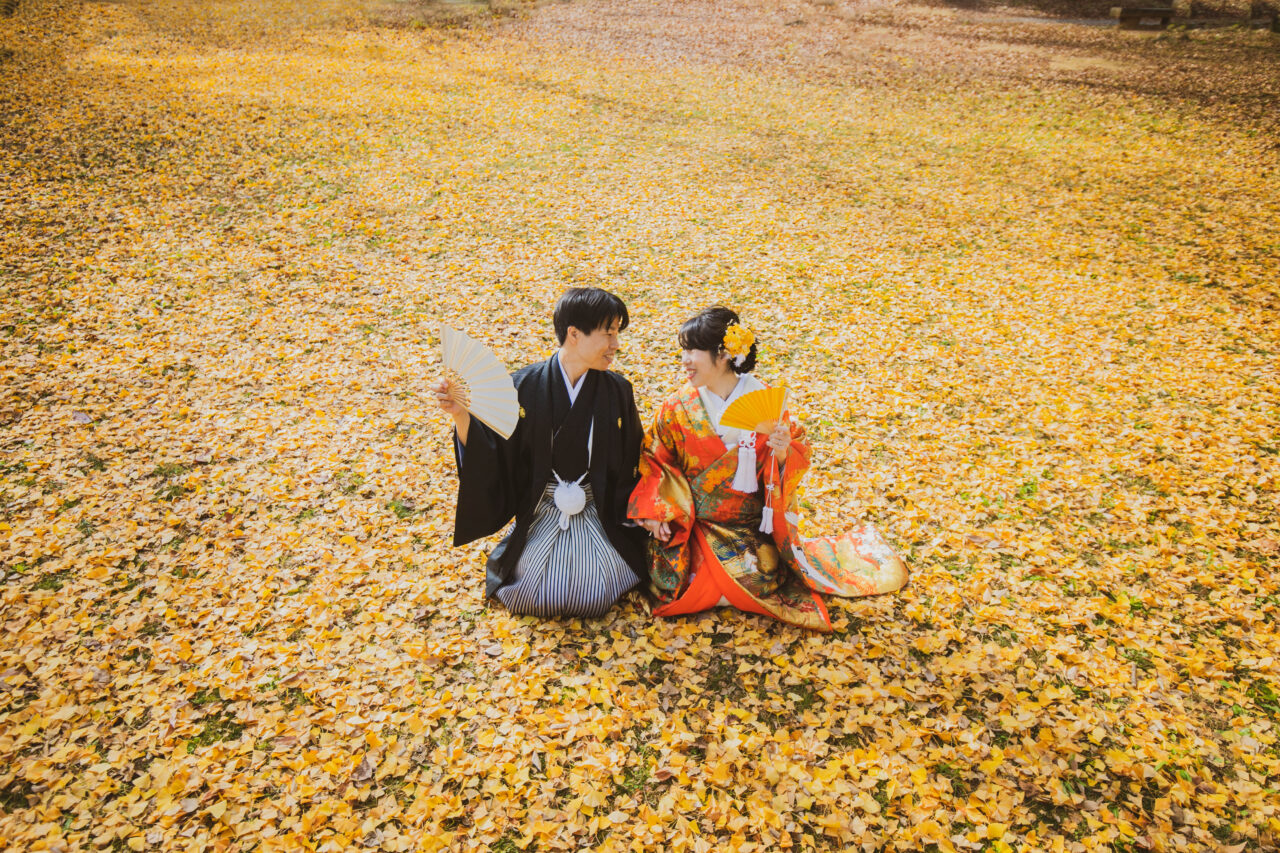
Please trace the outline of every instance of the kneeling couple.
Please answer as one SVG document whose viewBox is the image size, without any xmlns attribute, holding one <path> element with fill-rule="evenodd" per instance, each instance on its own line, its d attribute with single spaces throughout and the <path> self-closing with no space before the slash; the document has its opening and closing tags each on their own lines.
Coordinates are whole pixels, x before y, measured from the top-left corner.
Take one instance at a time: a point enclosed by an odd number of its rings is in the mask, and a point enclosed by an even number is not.
<svg viewBox="0 0 1280 853">
<path fill-rule="evenodd" d="M 567 290 L 555 306 L 553 322 L 560 348 L 551 358 L 513 374 L 522 416 L 512 436 L 505 440 L 459 406 L 445 380 L 434 386 L 439 406 L 455 419 L 455 452 L 460 482 L 453 544 L 462 545 L 498 532 L 514 518 L 514 523 L 488 556 L 486 597 L 497 597 L 511 612 L 545 617 L 600 616 L 643 579 L 658 616 L 673 616 L 729 605 L 811 629 L 831 630 L 822 594 L 862 596 L 895 591 L 906 583 L 906 566 L 869 523 L 839 536 L 810 538 L 799 535 L 796 488 L 810 461 L 802 428 L 783 422 L 768 436 L 720 425 L 721 414 L 739 396 L 766 387 L 752 375 L 758 348 L 734 311 L 721 307 L 704 310 L 681 325 L 679 340 L 689 384 L 661 404 L 648 434 L 644 434 L 630 382 L 609 368 L 630 318 L 623 301 L 597 287 Z M 771 458 L 777 460 L 777 477 L 768 475 Z"/>
</svg>

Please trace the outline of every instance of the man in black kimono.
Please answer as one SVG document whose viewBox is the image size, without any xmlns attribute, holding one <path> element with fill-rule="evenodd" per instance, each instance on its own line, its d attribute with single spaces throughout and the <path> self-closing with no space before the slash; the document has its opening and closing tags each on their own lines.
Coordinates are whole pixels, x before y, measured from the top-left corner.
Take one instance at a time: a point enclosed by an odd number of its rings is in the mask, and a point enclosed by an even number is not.
<svg viewBox="0 0 1280 853">
<path fill-rule="evenodd" d="M 456 547 L 496 533 L 514 518 L 514 525 L 488 555 L 486 597 L 496 596 L 514 613 L 552 617 L 602 615 L 645 574 L 643 530 L 627 521 L 627 501 L 636 481 L 643 432 L 630 382 L 608 368 L 618 348 L 618 335 L 630 323 L 626 306 L 618 297 L 597 288 L 572 288 L 559 299 L 554 310 L 554 328 L 561 348 L 549 360 L 520 369 L 513 377 L 522 414 L 511 437 L 505 440 L 456 403 L 450 384 L 442 380 L 434 386 L 440 407 L 456 421 L 455 450 L 460 482 L 453 543 Z"/>
</svg>

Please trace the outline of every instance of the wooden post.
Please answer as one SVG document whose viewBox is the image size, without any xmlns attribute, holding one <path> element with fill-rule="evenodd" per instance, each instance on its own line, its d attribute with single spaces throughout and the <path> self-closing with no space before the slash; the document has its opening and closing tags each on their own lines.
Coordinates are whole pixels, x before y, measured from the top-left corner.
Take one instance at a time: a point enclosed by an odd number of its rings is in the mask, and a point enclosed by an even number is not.
<svg viewBox="0 0 1280 853">
<path fill-rule="evenodd" d="M 1262 17 L 1269 17 L 1270 25 L 1269 30 L 1274 33 L 1280 33 L 1280 0 L 1252 0 L 1250 7 L 1250 22 Z"/>
<path fill-rule="evenodd" d="M 1117 19 L 1119 29 L 1166 29 L 1175 13 L 1173 8 L 1163 7 L 1124 7 L 1119 6 L 1111 8 L 1111 16 Z M 1153 19 L 1157 22 L 1155 26 L 1143 26 L 1143 20 Z"/>
</svg>

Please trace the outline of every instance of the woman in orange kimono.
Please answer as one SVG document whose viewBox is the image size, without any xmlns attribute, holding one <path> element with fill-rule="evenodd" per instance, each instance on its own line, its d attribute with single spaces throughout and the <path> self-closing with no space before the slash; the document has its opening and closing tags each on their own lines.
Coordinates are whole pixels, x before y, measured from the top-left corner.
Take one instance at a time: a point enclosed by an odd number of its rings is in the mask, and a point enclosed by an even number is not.
<svg viewBox="0 0 1280 853">
<path fill-rule="evenodd" d="M 657 601 L 653 614 L 663 617 L 692 613 L 727 605 L 814 630 L 831 631 L 831 622 L 820 592 L 849 598 L 898 591 L 907 581 L 907 569 L 873 525 L 865 524 L 839 536 L 808 538 L 799 535 L 796 488 L 809 466 L 810 451 L 802 428 L 783 419 L 769 435 L 721 426 L 723 411 L 741 395 L 767 387 L 750 374 L 757 359 L 754 338 L 731 309 L 716 307 L 702 311 L 681 326 L 682 364 L 690 383 L 662 404 L 646 440 L 640 463 L 641 479 L 632 493 L 628 515 L 650 531 L 650 589 Z"/>
</svg>

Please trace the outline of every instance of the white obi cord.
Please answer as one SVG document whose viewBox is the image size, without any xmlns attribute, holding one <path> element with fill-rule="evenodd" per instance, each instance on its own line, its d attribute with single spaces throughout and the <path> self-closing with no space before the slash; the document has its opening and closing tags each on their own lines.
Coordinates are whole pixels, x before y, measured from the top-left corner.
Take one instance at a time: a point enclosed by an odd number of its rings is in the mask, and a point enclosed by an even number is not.
<svg viewBox="0 0 1280 853">
<path fill-rule="evenodd" d="M 575 481 L 570 482 L 563 480 L 553 471 L 557 484 L 553 494 L 555 504 L 560 513 L 559 526 L 561 530 L 567 530 L 570 523 L 570 517 L 579 513 L 585 508 L 586 499 L 585 492 L 580 484 L 587 475 L 587 471 Z"/>
<path fill-rule="evenodd" d="M 756 437 L 754 432 L 745 431 L 738 442 L 737 467 L 731 487 L 741 493 L 753 493 L 759 490 L 756 474 L 757 457 L 755 448 Z"/>
<path fill-rule="evenodd" d="M 720 418 L 732 402 L 747 393 L 765 389 L 764 384 L 750 374 L 743 374 L 734 388 L 726 398 L 721 398 L 705 386 L 698 389 L 701 400 L 715 430 L 728 448 L 737 445 L 737 464 L 731 488 L 741 493 L 756 493 L 759 489 L 756 473 L 757 457 L 755 448 L 756 436 L 755 432 L 721 425 Z"/>
<path fill-rule="evenodd" d="M 575 481 L 567 481 L 562 479 L 553 468 L 552 472 L 557 484 L 553 494 L 554 503 L 560 512 L 559 526 L 561 530 L 567 530 L 569 526 L 571 517 L 579 513 L 585 508 L 586 500 L 585 492 L 581 485 L 589 474 L 593 446 L 594 420 L 590 428 L 587 442 L 588 460 L 587 470 Z"/>
</svg>

